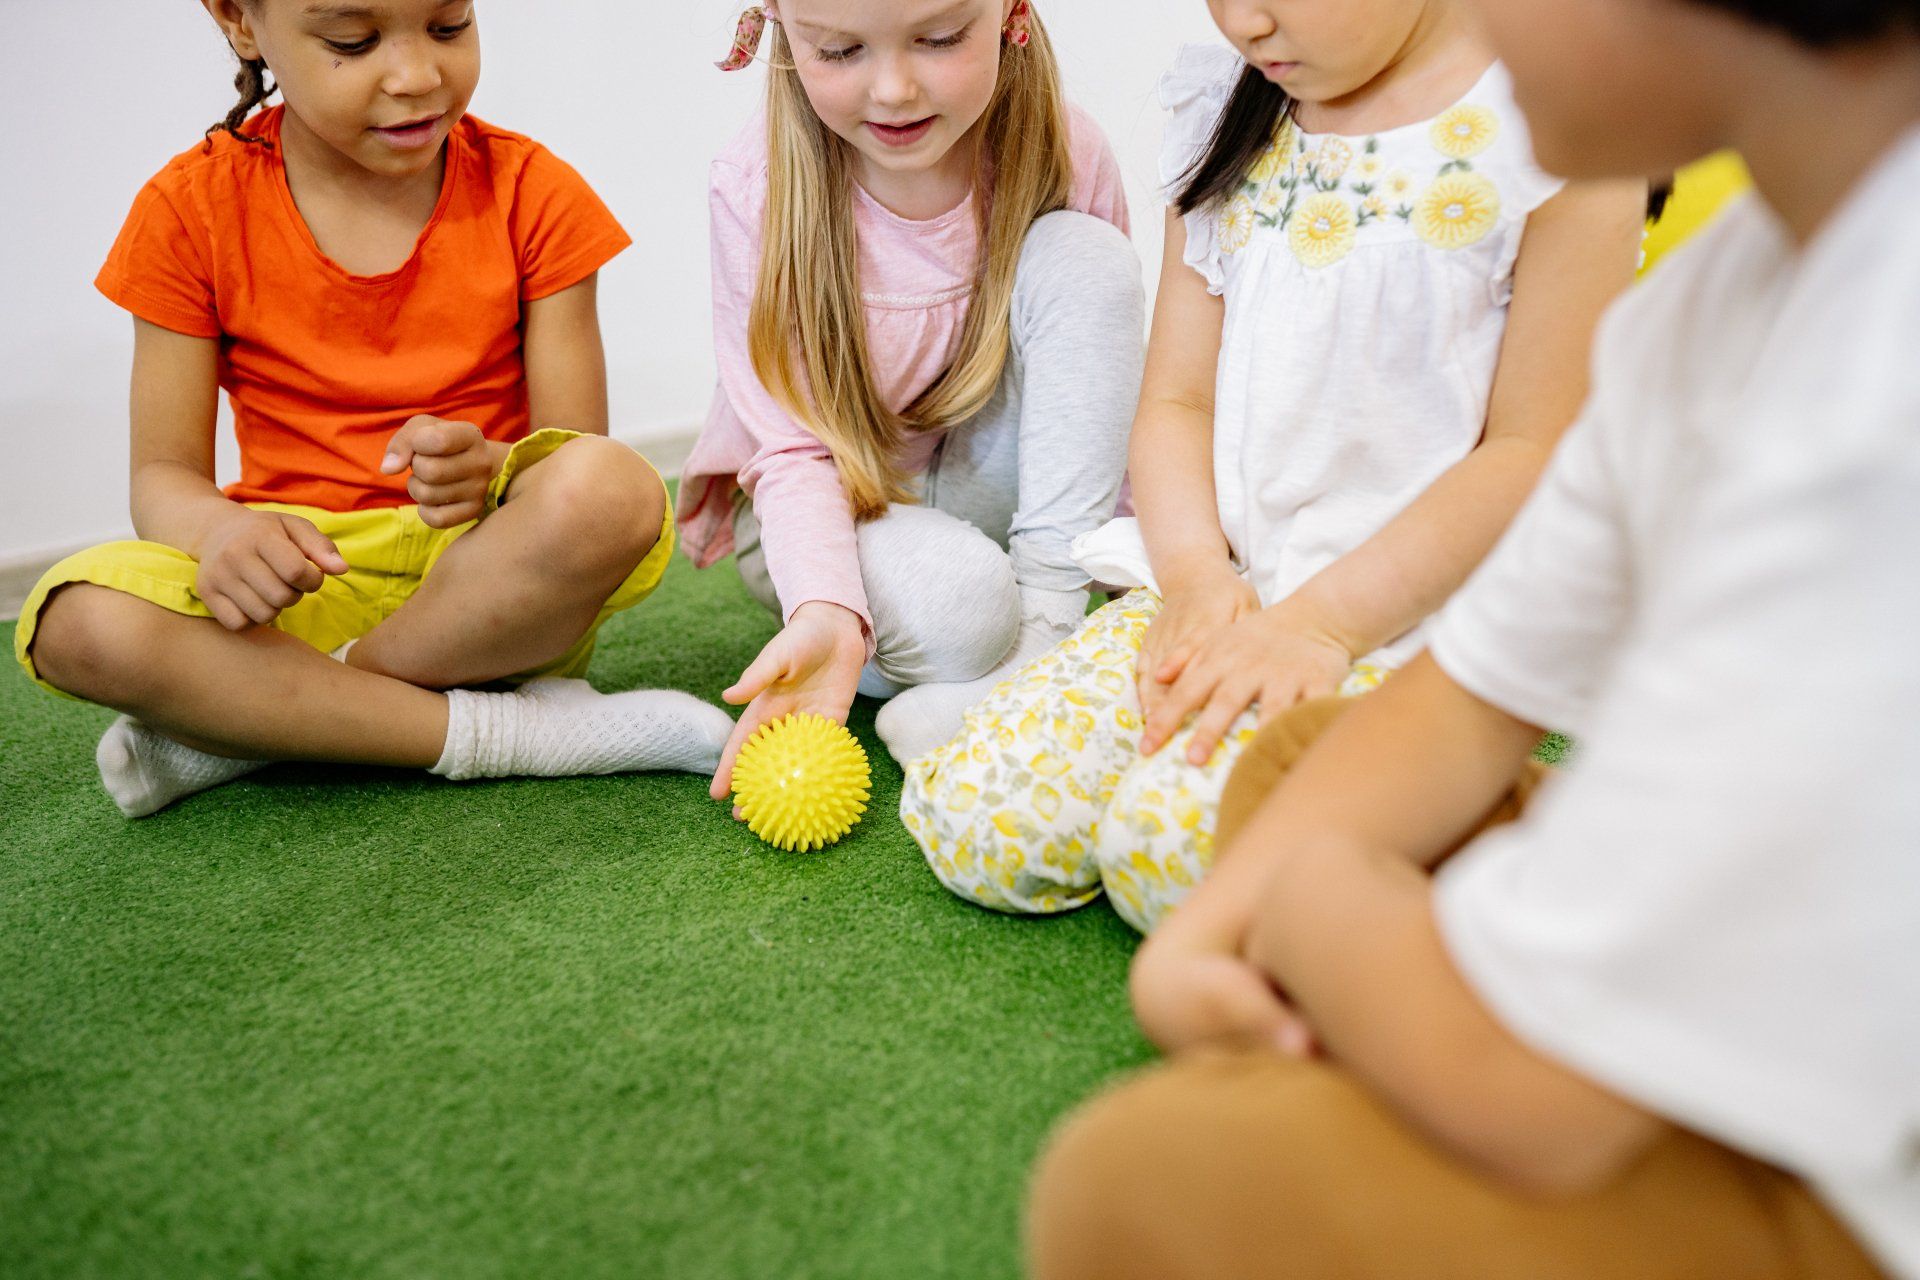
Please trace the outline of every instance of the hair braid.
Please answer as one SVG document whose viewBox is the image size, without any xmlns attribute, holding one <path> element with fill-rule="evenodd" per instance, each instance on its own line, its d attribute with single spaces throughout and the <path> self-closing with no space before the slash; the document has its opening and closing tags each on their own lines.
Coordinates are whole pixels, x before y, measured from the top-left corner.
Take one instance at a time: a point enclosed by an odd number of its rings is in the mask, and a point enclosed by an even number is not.
<svg viewBox="0 0 1920 1280">
<path fill-rule="evenodd" d="M 241 132 L 241 127 L 256 109 L 270 99 L 278 90 L 278 85 L 269 81 L 267 63 L 261 58 L 242 59 L 235 80 L 235 87 L 241 99 L 221 122 L 216 123 L 207 130 L 209 141 L 215 133 L 223 131 L 238 141 L 251 145 L 272 146 L 266 139 Z"/>
</svg>

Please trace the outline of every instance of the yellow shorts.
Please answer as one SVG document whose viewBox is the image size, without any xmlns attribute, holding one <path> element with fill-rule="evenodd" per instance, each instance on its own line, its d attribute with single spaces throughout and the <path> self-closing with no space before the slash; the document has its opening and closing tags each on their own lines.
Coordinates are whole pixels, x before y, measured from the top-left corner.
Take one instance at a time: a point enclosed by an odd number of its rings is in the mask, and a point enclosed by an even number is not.
<svg viewBox="0 0 1920 1280">
<path fill-rule="evenodd" d="M 344 513 L 284 504 L 250 504 L 257 509 L 303 516 L 333 541 L 350 567 L 345 575 L 327 578 L 320 589 L 281 612 L 271 625 L 327 653 L 370 632 L 410 599 L 448 548 L 479 522 L 442 530 L 428 526 L 414 505 Z M 39 581 L 26 602 L 15 633 L 16 659 L 36 684 L 62 697 L 71 697 L 41 680 L 33 664 L 31 650 L 39 614 L 54 591 L 70 584 L 89 583 L 117 590 L 188 617 L 213 617 L 195 591 L 199 563 L 176 548 L 146 541 L 123 541 L 96 546 L 59 562 Z M 603 606 L 591 629 L 566 653 L 540 668 L 514 678 L 519 682 L 540 676 L 584 676 L 593 652 L 599 628 L 611 617 L 641 602 L 658 587 L 673 553 L 675 528 L 672 503 L 668 500 L 659 541 Z M 548 428 L 516 443 L 489 493 L 486 507 L 495 509 L 514 477 L 581 434 Z"/>
</svg>

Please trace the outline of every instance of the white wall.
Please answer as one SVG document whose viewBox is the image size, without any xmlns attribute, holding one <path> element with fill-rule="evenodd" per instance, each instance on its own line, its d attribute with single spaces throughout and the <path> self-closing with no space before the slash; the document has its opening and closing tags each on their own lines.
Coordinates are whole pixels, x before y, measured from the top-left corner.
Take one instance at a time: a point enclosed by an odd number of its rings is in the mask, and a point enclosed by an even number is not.
<svg viewBox="0 0 1920 1280">
<path fill-rule="evenodd" d="M 71 5 L 0 0 L 9 27 L 0 66 L 0 172 L 9 175 L 0 210 L 0 248 L 12 301 L 0 314 L 0 428 L 5 486 L 0 499 L 0 565 L 103 538 L 127 536 L 127 384 L 132 322 L 92 290 L 92 280 L 140 184 L 231 105 L 231 61 L 210 22 L 192 0 L 118 0 L 110 21 L 76 25 Z M 713 386 L 706 293 L 706 164 L 756 106 L 760 74 L 722 75 L 711 65 L 726 49 L 741 0 L 488 0 L 481 7 L 487 67 L 474 109 L 488 120 L 538 137 L 583 172 L 634 235 L 638 244 L 604 273 L 602 296 L 617 431 L 638 438 L 686 431 L 699 423 Z M 1179 41 L 1213 36 L 1202 0 L 1040 0 L 1065 62 L 1069 93 L 1107 127 L 1134 187 L 1136 234 L 1151 281 L 1160 245 L 1151 194 L 1161 124 L 1152 88 Z"/>
</svg>

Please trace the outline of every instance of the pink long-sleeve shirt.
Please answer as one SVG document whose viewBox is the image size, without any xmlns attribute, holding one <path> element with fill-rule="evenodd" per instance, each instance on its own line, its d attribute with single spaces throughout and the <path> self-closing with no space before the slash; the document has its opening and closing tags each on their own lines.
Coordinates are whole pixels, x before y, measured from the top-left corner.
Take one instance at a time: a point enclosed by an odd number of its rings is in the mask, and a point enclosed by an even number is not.
<svg viewBox="0 0 1920 1280">
<path fill-rule="evenodd" d="M 854 519 L 829 448 L 774 400 L 753 369 L 747 327 L 762 258 L 768 164 L 765 121 L 758 118 L 735 138 L 711 167 L 712 264 L 715 343 L 720 385 L 707 423 L 682 476 L 677 513 L 684 548 L 702 569 L 732 552 L 734 493 L 745 491 L 760 521 L 767 566 L 787 619 L 804 603 L 825 600 L 859 614 L 872 644 L 873 629 L 859 566 Z M 856 186 L 854 207 L 873 381 L 889 408 L 900 413 L 924 393 L 956 357 L 981 250 L 973 197 L 929 222 L 901 219 Z M 1069 118 L 1074 177 L 1071 207 L 1130 231 L 1120 168 L 1100 127 L 1076 107 Z M 910 436 L 901 463 L 910 475 L 925 472 L 939 446 L 939 430 Z"/>
</svg>

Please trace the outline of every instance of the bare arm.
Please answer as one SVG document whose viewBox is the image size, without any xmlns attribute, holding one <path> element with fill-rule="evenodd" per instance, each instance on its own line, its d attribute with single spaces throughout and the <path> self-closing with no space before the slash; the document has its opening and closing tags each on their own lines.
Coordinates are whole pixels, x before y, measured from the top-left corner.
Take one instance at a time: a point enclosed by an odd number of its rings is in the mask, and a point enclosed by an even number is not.
<svg viewBox="0 0 1920 1280">
<path fill-rule="evenodd" d="M 218 341 L 182 335 L 136 319 L 131 404 L 131 504 L 135 527 L 142 538 L 178 548 L 200 563 L 195 591 L 220 623 L 234 631 L 269 623 L 282 610 L 321 585 L 323 575 L 344 573 L 348 567 L 334 546 L 311 523 L 294 516 L 258 512 L 224 497 L 214 483 L 214 435 L 217 407 Z"/>
<path fill-rule="evenodd" d="M 1156 577 L 1164 584 L 1179 581 L 1185 572 L 1228 568 L 1231 552 L 1218 518 L 1213 455 L 1215 384 L 1224 320 L 1224 301 L 1209 293 L 1204 279 L 1184 263 L 1186 236 L 1183 219 L 1171 210 L 1166 218 L 1165 255 L 1148 352 L 1140 405 L 1132 431 L 1129 460 L 1135 505 Z"/>
<path fill-rule="evenodd" d="M 527 304 L 523 324 L 524 357 L 533 429 L 556 427 L 601 436 L 609 434 L 610 419 L 607 371 L 597 305 L 597 274 L 561 292 Z"/>
<path fill-rule="evenodd" d="M 1245 954 L 1282 985 L 1329 1051 L 1441 1147 L 1524 1190 L 1550 1194 L 1582 1192 L 1610 1180 L 1664 1131 L 1667 1123 L 1527 1047 L 1491 1014 L 1457 971 L 1437 930 L 1428 868 L 1467 838 L 1511 788 L 1540 732 L 1467 694 L 1427 657 L 1337 723 L 1255 817 L 1239 843 L 1249 872 L 1263 872 Z"/>
<path fill-rule="evenodd" d="M 1603 312 L 1632 282 L 1643 235 L 1646 185 L 1635 181 L 1572 185 L 1531 215 L 1516 268 L 1515 290 L 1483 442 L 1374 537 L 1309 582 L 1284 607 L 1298 611 L 1357 658 L 1387 644 L 1439 609 L 1490 551 L 1535 486 L 1556 445 L 1586 400 L 1593 336 Z"/>
<path fill-rule="evenodd" d="M 218 340 L 186 336 L 135 318 L 135 343 L 130 405 L 131 445 L 131 509 L 135 528 L 141 538 L 171 546 L 197 557 L 208 528 L 233 515 L 238 505 L 225 498 L 215 485 L 214 436 L 217 413 Z"/>
</svg>

